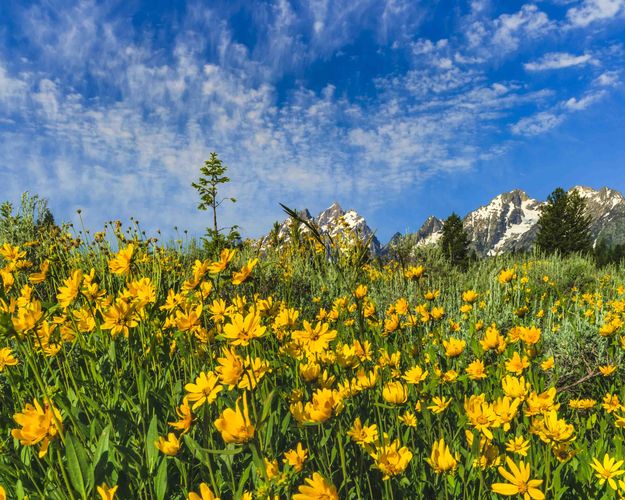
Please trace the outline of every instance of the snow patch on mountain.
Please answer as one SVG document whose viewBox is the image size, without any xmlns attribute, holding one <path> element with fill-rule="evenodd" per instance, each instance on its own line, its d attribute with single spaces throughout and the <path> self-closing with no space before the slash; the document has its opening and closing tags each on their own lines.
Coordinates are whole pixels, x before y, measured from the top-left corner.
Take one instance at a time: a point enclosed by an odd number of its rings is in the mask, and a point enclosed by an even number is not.
<svg viewBox="0 0 625 500">
<path fill-rule="evenodd" d="M 537 224 L 540 217 L 540 207 L 542 204 L 533 199 L 522 200 L 520 208 L 521 210 L 521 220 L 516 223 L 511 223 L 492 249 L 488 250 L 487 255 L 492 256 L 502 253 L 508 248 L 512 247 L 516 243 Z M 507 220 L 511 220 L 511 213 L 514 208 L 511 204 L 508 208 Z"/>
</svg>

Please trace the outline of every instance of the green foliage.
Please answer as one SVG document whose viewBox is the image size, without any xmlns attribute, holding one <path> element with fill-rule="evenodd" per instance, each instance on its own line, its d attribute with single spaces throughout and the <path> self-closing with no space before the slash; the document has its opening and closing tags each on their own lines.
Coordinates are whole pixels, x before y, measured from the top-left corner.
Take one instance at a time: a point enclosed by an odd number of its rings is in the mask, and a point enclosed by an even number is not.
<svg viewBox="0 0 625 500">
<path fill-rule="evenodd" d="M 27 192 L 22 194 L 19 210 L 14 214 L 14 208 L 10 202 L 6 202 L 0 205 L 0 244 L 9 243 L 15 245 L 20 245 L 40 239 L 48 233 L 52 231 L 57 227 L 52 214 L 48 207 L 47 200 L 36 195 L 32 196 Z"/>
<path fill-rule="evenodd" d="M 217 210 L 224 201 L 236 202 L 235 198 L 228 197 L 219 199 L 219 195 L 218 190 L 220 185 L 230 182 L 230 178 L 225 175 L 227 168 L 218 157 L 217 152 L 212 152 L 200 170 L 201 175 L 198 181 L 191 184 L 197 190 L 201 200 L 197 208 L 202 211 L 212 211 L 213 225 L 206 229 L 206 234 L 203 240 L 206 251 L 211 255 L 215 255 L 223 248 L 237 246 L 240 241 L 240 236 L 237 225 L 227 228 L 222 228 L 218 227 Z M 223 233 L 224 229 L 229 229 L 227 234 Z"/>
<path fill-rule="evenodd" d="M 575 191 L 568 193 L 558 187 L 549 196 L 546 203 L 541 209 L 541 214 L 538 224 L 538 231 L 536 243 L 537 247 L 549 254 L 558 252 L 563 255 L 579 252 L 589 252 L 592 248 L 592 240 L 590 232 L 590 217 L 586 212 L 586 204 L 584 199 Z"/>
<path fill-rule="evenodd" d="M 440 246 L 442 251 L 445 256 L 452 264 L 461 268 L 466 268 L 469 258 L 469 238 L 463 226 L 462 220 L 457 214 L 453 213 L 444 221 L 442 232 L 443 232 L 440 242 Z"/>
<path fill-rule="evenodd" d="M 610 264 L 619 264 L 625 260 L 625 244 L 610 245 L 607 240 L 602 238 L 596 245 L 593 252 L 596 264 L 600 267 L 604 267 Z"/>
</svg>

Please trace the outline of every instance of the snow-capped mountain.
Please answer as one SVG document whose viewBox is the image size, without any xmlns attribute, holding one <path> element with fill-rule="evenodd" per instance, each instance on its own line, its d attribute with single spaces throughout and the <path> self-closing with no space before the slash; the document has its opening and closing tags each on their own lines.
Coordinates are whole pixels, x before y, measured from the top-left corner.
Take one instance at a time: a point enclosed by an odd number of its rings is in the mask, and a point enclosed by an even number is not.
<svg viewBox="0 0 625 500">
<path fill-rule="evenodd" d="M 417 245 L 437 244 L 442 234 L 443 221 L 433 216 L 429 216 L 416 234 L 417 241 Z"/>
<path fill-rule="evenodd" d="M 463 222 L 474 250 L 480 255 L 495 255 L 517 250 L 527 250 L 531 248 L 538 232 L 538 220 L 540 216 L 540 207 L 545 203 L 531 198 L 523 191 L 517 189 L 498 195 L 487 204 L 467 214 Z M 583 186 L 575 186 L 568 191 L 577 191 L 586 201 L 587 212 L 591 220 L 590 230 L 595 244 L 603 239 L 610 245 L 625 243 L 625 199 L 621 193 L 606 187 L 597 190 Z M 442 234 L 442 222 L 434 217 L 428 217 L 421 229 L 412 235 L 417 246 L 426 245 L 438 242 Z"/>
<path fill-rule="evenodd" d="M 507 193 L 500 194 L 487 204 L 471 212 L 463 218 L 463 223 L 471 241 L 474 249 L 479 255 L 493 255 L 531 246 L 533 239 L 536 224 L 540 215 L 539 209 L 542 202 L 529 198 L 526 193 L 520 190 L 514 190 Z M 443 222 L 435 217 L 430 216 L 416 234 L 416 245 L 419 246 L 437 243 L 441 237 Z"/>
<path fill-rule="evenodd" d="M 489 204 L 469 213 L 463 220 L 464 226 L 475 250 L 479 254 L 493 255 L 527 247 L 528 238 L 539 219 L 541 202 L 530 198 L 524 191 L 518 190 L 501 194 L 491 200 Z"/>
<path fill-rule="evenodd" d="M 381 245 L 364 218 L 354 210 L 343 210 L 339 203 L 335 202 L 330 206 L 313 218 L 307 209 L 297 212 L 300 217 L 316 225 L 321 234 L 328 235 L 333 239 L 344 238 L 352 241 L 356 239 L 363 242 L 370 241 L 371 252 L 376 255 L 380 253 Z M 294 222 L 290 217 L 281 223 L 277 224 L 272 232 L 263 239 L 262 248 L 276 243 L 281 244 L 290 241 Z M 305 225 L 300 223 L 299 232 L 304 235 L 310 231 Z"/>
<path fill-rule="evenodd" d="M 488 204 L 468 213 L 462 221 L 477 254 L 490 256 L 517 250 L 528 250 L 534 242 L 537 234 L 541 206 L 545 203 L 531 198 L 523 190 L 515 190 L 495 196 Z M 591 218 L 591 234 L 595 243 L 604 238 L 608 244 L 625 243 L 625 198 L 619 192 L 606 187 L 597 190 L 587 187 L 575 186 L 568 192 L 577 191 L 586 201 L 588 214 Z M 442 223 L 439 229 L 434 227 L 429 231 L 420 229 L 418 233 L 417 246 L 436 242 L 442 234 Z M 431 221 L 431 216 L 426 222 Z"/>
<path fill-rule="evenodd" d="M 516 189 L 509 192 L 498 195 L 487 204 L 471 212 L 464 217 L 463 223 L 471 241 L 471 246 L 478 255 L 491 256 L 513 251 L 530 249 L 536 238 L 541 207 L 545 202 L 530 198 L 524 191 Z M 443 221 L 433 216 L 429 216 L 417 232 L 409 234 L 396 233 L 387 244 L 382 247 L 364 218 L 353 210 L 344 211 L 336 202 L 313 218 L 307 209 L 299 212 L 301 217 L 316 224 L 322 233 L 335 238 L 339 236 L 367 241 L 371 236 L 371 252 L 377 255 L 392 255 L 391 249 L 400 246 L 413 248 L 438 243 L 442 235 Z M 591 220 L 591 233 L 594 243 L 603 240 L 609 245 L 625 243 L 625 197 L 618 191 L 605 187 L 598 190 L 582 186 L 575 186 L 568 191 L 576 192 L 586 200 L 587 212 Z M 276 223 L 272 232 L 263 239 L 262 247 L 288 242 L 293 234 L 291 218 L 281 223 Z M 299 233 L 304 234 L 310 230 L 301 223 Z"/>
</svg>

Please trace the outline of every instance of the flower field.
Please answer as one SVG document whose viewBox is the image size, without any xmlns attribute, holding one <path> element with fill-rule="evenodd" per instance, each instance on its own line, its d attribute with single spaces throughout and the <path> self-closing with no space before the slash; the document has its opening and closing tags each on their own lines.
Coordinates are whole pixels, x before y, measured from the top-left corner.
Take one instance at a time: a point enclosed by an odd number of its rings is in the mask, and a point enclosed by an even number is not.
<svg viewBox="0 0 625 500">
<path fill-rule="evenodd" d="M 291 498 L 295 500 L 346 498 L 625 498 L 625 398 L 623 358 L 625 351 L 625 273 L 616 269 L 600 271 L 583 258 L 499 257 L 473 263 L 466 273 L 452 269 L 430 252 L 413 262 L 374 263 L 361 248 L 324 248 L 312 241 L 261 252 L 250 244 L 209 257 L 194 248 L 166 247 L 115 226 L 112 236 L 56 233 L 41 240 L 0 246 L 0 470 L 1 498 L 130 498 L 134 499 Z"/>
</svg>

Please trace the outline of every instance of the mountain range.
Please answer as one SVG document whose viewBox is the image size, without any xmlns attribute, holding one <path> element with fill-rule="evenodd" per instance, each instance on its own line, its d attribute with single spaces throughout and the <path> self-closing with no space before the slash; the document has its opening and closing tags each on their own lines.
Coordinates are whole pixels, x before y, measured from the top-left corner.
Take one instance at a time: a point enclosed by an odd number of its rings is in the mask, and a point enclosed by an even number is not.
<svg viewBox="0 0 625 500">
<path fill-rule="evenodd" d="M 546 202 L 531 198 L 522 190 L 517 189 L 498 195 L 487 204 L 468 213 L 463 219 L 463 224 L 471 242 L 471 246 L 479 256 L 492 256 L 508 252 L 531 249 L 536 237 L 541 206 Z M 393 246 L 402 242 L 416 246 L 436 244 L 442 235 L 443 221 L 435 216 L 429 216 L 416 233 L 401 234 L 397 232 L 386 245 L 382 246 L 364 218 L 354 210 L 344 210 L 336 202 L 314 218 L 307 209 L 298 212 L 299 216 L 317 225 L 321 233 L 336 238 L 339 234 L 344 238 L 356 238 L 362 241 L 368 241 L 372 253 L 377 255 L 386 254 Z M 625 243 L 625 199 L 620 192 L 606 187 L 596 190 L 588 187 L 574 186 L 569 192 L 576 191 L 586 200 L 587 212 L 591 219 L 591 233 L 594 243 L 603 240 L 610 245 Z M 292 222 L 288 219 L 280 223 L 276 223 L 273 233 L 261 239 L 263 247 L 269 245 L 271 241 L 281 243 L 290 241 Z M 309 231 L 305 225 L 299 224 L 302 234 Z"/>
</svg>

